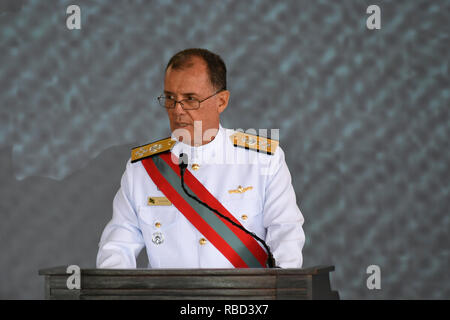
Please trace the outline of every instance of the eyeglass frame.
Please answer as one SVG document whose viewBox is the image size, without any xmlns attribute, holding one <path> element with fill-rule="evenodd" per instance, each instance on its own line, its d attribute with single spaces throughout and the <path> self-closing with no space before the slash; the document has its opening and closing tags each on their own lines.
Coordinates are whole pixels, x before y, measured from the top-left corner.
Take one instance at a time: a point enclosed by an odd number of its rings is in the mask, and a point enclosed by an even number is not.
<svg viewBox="0 0 450 320">
<path fill-rule="evenodd" d="M 195 98 L 194 99 L 198 101 L 198 107 L 193 109 L 185 109 L 183 101 L 188 100 L 186 99 L 179 100 L 169 99 L 174 101 L 174 103 L 172 107 L 168 107 L 161 105 L 161 99 L 166 99 L 163 94 L 158 97 L 157 98 L 159 105 L 167 109 L 174 109 L 178 103 L 180 104 L 183 110 L 192 110 L 196 110 L 200 108 L 200 104 L 209 99 L 213 97 L 223 91 L 226 91 L 223 88 L 217 91 L 213 94 L 202 100 L 199 100 Z"/>
</svg>

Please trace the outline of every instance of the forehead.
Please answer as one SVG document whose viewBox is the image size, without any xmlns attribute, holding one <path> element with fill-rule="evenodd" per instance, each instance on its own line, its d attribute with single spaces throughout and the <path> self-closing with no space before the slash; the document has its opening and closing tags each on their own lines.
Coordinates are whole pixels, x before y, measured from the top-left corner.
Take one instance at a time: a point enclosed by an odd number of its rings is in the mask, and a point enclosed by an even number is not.
<svg viewBox="0 0 450 320">
<path fill-rule="evenodd" d="M 192 58 L 192 60 L 188 61 L 186 65 L 181 68 L 174 69 L 171 67 L 168 68 L 165 74 L 164 86 L 166 91 L 177 92 L 193 92 L 208 88 L 211 86 L 208 73 L 207 67 L 205 62 L 198 58 Z"/>
</svg>

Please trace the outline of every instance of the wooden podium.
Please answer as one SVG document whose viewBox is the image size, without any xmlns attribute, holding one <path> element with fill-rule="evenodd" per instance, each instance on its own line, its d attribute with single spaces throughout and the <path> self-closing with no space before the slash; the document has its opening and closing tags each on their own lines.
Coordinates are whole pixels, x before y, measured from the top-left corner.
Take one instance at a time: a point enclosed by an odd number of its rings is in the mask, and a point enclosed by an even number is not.
<svg viewBox="0 0 450 320">
<path fill-rule="evenodd" d="M 166 299 L 187 299 L 191 300 L 212 299 L 232 299 L 236 300 L 245 299 L 293 299 L 297 300 L 312 299 L 339 299 L 338 291 L 331 291 L 329 273 L 334 270 L 334 266 L 321 266 L 302 269 L 204 269 L 80 269 L 80 289 L 68 289 L 67 280 L 72 274 L 66 273 L 67 267 L 62 266 L 40 270 L 39 275 L 45 276 L 45 299 Z"/>
</svg>

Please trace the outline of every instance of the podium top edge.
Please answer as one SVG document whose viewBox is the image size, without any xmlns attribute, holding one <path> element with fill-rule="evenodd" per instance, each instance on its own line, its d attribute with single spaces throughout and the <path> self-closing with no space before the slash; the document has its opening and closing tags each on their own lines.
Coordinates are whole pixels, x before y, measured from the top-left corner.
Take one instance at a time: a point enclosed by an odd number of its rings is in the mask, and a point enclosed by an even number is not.
<svg viewBox="0 0 450 320">
<path fill-rule="evenodd" d="M 178 269 L 174 268 L 166 269 L 106 269 L 84 268 L 80 268 L 80 272 L 84 275 L 110 276 L 115 275 L 119 276 L 132 275 L 212 275 L 220 276 L 225 275 L 292 275 L 296 274 L 301 275 L 314 275 L 328 273 L 335 270 L 335 266 L 315 266 L 301 269 L 293 268 L 254 268 L 206 269 Z M 38 270 L 40 275 L 66 275 L 68 274 L 67 270 L 68 266 L 57 266 Z"/>
</svg>

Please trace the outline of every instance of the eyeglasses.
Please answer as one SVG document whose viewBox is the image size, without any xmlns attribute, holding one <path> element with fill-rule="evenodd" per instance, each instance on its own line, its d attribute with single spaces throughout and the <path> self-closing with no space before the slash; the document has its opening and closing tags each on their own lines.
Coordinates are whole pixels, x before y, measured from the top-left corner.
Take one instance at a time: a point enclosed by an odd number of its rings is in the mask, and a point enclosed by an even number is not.
<svg viewBox="0 0 450 320">
<path fill-rule="evenodd" d="M 169 97 L 162 95 L 157 98 L 160 105 L 168 109 L 172 109 L 175 108 L 176 104 L 179 102 L 184 111 L 185 110 L 194 110 L 199 108 L 201 103 L 211 98 L 221 92 L 225 89 L 221 89 L 210 96 L 202 100 L 199 100 L 195 98 L 191 97 L 184 99 L 178 101 Z"/>
</svg>

